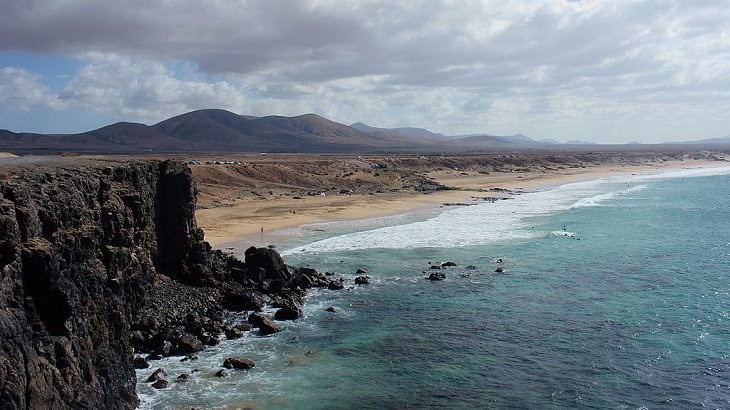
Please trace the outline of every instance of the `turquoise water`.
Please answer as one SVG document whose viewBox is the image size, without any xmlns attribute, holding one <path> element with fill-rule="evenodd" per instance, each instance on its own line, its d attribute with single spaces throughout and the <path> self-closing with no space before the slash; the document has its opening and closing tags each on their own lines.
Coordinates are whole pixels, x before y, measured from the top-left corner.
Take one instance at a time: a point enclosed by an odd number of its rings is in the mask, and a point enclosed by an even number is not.
<svg viewBox="0 0 730 410">
<path fill-rule="evenodd" d="M 308 296 L 304 319 L 287 324 L 285 331 L 272 337 L 248 336 L 203 352 L 194 381 L 160 393 L 140 385 L 144 408 L 182 408 L 186 406 L 312 409 L 369 408 L 638 408 L 730 408 L 730 178 L 728 169 L 700 172 L 686 170 L 660 176 L 640 175 L 574 184 L 495 203 L 450 210 L 437 216 L 385 226 L 379 221 L 372 229 L 330 226 L 315 239 L 299 238 L 290 243 L 285 254 L 289 264 L 303 264 L 353 277 L 356 268 L 366 268 L 374 283 L 347 291 L 314 291 Z M 257 362 L 257 368 L 221 380 L 211 377 L 224 358 L 233 354 L 247 355 Z M 434 283 L 424 279 L 429 264 L 449 260 L 459 265 L 445 270 L 446 280 Z M 168 358 L 163 364 L 172 372 L 190 371 L 190 365 Z M 337 313 L 323 311 L 333 305 Z"/>
</svg>

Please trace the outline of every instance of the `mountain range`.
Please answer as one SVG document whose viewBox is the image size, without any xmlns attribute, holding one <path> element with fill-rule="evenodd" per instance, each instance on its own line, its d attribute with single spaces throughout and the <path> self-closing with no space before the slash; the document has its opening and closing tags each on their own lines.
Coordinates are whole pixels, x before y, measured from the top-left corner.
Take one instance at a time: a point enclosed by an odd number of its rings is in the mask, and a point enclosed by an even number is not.
<svg viewBox="0 0 730 410">
<path fill-rule="evenodd" d="M 553 140 L 534 140 L 524 135 L 500 136 L 485 134 L 448 136 L 420 128 L 382 128 L 372 127 L 360 122 L 347 126 L 314 114 L 307 114 L 293 117 L 277 116 L 257 116 L 240 115 L 220 109 L 204 109 L 190 112 L 170 118 L 153 125 L 127 122 L 119 122 L 98 129 L 76 134 L 52 134 L 18 133 L 0 129 L 0 151 L 25 152 L 44 152 L 63 151 L 86 152 L 297 152 L 319 153 L 426 151 L 465 151 L 539 149 L 555 149 L 560 142 Z M 730 137 L 686 143 L 730 144 Z M 571 140 L 570 145 L 588 145 L 592 143 Z"/>
</svg>

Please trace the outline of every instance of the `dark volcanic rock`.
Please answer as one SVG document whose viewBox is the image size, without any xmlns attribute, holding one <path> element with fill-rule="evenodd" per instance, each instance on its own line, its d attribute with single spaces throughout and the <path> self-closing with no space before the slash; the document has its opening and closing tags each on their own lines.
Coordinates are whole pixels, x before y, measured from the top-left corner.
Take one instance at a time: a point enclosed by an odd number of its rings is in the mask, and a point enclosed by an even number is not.
<svg viewBox="0 0 730 410">
<path fill-rule="evenodd" d="M 256 248 L 252 246 L 245 251 L 245 263 L 250 276 L 259 283 L 274 280 L 278 280 L 289 281 L 292 277 L 287 266 L 279 254 L 275 250 L 267 248 Z"/>
<path fill-rule="evenodd" d="M 355 278 L 354 282 L 358 285 L 365 285 L 370 283 L 370 279 L 369 276 L 359 276 Z"/>
<path fill-rule="evenodd" d="M 361 275 L 366 274 L 367 272 L 366 270 L 359 268 L 358 270 L 357 268 L 356 274 Z"/>
<path fill-rule="evenodd" d="M 454 262 L 452 261 L 448 261 L 441 264 L 442 267 L 451 267 L 456 266 L 458 265 Z"/>
<path fill-rule="evenodd" d="M 286 306 L 278 310 L 277 310 L 274 316 L 274 319 L 279 320 L 295 320 L 301 317 L 304 314 L 300 308 L 293 306 Z"/>
<path fill-rule="evenodd" d="M 223 367 L 230 369 L 242 369 L 247 370 L 255 367 L 255 363 L 251 360 L 247 358 L 241 357 L 231 357 L 224 360 Z"/>
<path fill-rule="evenodd" d="M 153 383 L 151 386 L 156 389 L 162 389 L 167 388 L 169 387 L 169 383 L 167 380 L 161 379 Z"/>
<path fill-rule="evenodd" d="M 282 329 L 272 321 L 269 319 L 265 319 L 259 326 L 259 331 L 261 335 L 268 335 L 280 332 Z"/>
<path fill-rule="evenodd" d="M 269 301 L 259 290 L 269 288 L 272 280 L 280 280 L 281 292 L 294 285 L 290 269 L 273 249 L 248 249 L 245 263 L 211 249 L 194 219 L 196 190 L 188 167 L 175 161 L 102 161 L 87 159 L 42 158 L 0 166 L 0 373 L 0 408 L 99 408 L 134 409 L 138 403 L 135 388 L 135 366 L 144 367 L 143 361 L 134 358 L 132 351 L 151 353 L 150 360 L 174 353 L 194 352 L 203 348 L 202 339 L 210 343 L 212 335 L 222 332 L 223 303 L 230 298 L 238 309 L 259 308 Z M 320 275 L 315 272 L 310 277 L 319 281 Z"/>
<path fill-rule="evenodd" d="M 274 323 L 269 315 L 260 312 L 256 312 L 249 315 L 248 321 L 255 327 L 259 328 L 260 333 L 263 335 L 267 335 L 279 332 L 281 331 L 281 328 Z"/>
<path fill-rule="evenodd" d="M 167 374 L 164 369 L 160 368 L 157 368 L 146 380 L 146 382 L 152 382 L 163 379 Z"/>
<path fill-rule="evenodd" d="M 243 336 L 243 332 L 239 329 L 235 327 L 231 327 L 233 328 L 228 328 L 225 330 L 225 334 L 227 339 L 237 339 L 242 337 Z"/>
<path fill-rule="evenodd" d="M 179 340 L 177 345 L 176 352 L 179 354 L 188 354 L 197 352 L 203 350 L 203 343 L 196 337 L 188 333 L 184 333 Z"/>
<path fill-rule="evenodd" d="M 431 280 L 432 281 L 437 281 L 444 280 L 445 278 L 445 274 L 441 272 L 434 272 L 430 274 L 427 279 Z"/>
<path fill-rule="evenodd" d="M 150 366 L 146 359 L 140 356 L 136 356 L 134 359 L 133 363 L 133 367 L 136 369 L 140 369 L 149 368 Z"/>
<path fill-rule="evenodd" d="M 344 288 L 344 282 L 341 280 L 331 280 L 333 281 L 329 281 L 328 286 L 329 289 L 334 290 L 340 290 Z"/>
</svg>

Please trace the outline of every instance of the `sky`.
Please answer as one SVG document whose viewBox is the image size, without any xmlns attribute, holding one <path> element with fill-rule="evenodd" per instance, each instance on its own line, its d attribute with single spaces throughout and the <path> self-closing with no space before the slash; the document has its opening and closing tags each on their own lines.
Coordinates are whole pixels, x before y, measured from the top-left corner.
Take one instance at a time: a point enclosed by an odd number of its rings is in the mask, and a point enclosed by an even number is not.
<svg viewBox="0 0 730 410">
<path fill-rule="evenodd" d="M 693 140 L 730 135 L 730 0 L 495 0 L 471 1 L 431 0 L 415 1 L 369 0 L 0 0 L 0 128 L 20 132 L 70 133 L 90 130 L 118 121 L 153 123 L 196 109 L 219 108 L 246 115 L 298 115 L 312 112 L 345 124 L 361 121 L 376 127 L 415 126 L 450 135 L 485 133 L 496 135 L 524 134 L 536 139 L 579 140 L 609 143 Z"/>
</svg>

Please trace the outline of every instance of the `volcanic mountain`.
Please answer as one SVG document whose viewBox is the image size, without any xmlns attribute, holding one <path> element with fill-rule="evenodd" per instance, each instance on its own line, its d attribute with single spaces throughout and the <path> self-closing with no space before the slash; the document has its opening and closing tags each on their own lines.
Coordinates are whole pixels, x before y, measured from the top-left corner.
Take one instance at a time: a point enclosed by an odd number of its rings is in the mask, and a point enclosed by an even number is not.
<svg viewBox="0 0 730 410">
<path fill-rule="evenodd" d="M 65 150 L 90 152 L 197 151 L 226 151 L 249 152 L 269 151 L 284 152 L 346 152 L 388 150 L 412 147 L 414 142 L 392 136 L 370 135 L 314 114 L 307 114 L 294 117 L 274 116 L 255 117 L 238 115 L 224 110 L 204 109 L 180 115 L 150 126 L 138 123 L 120 122 L 80 134 L 60 135 L 17 133 L 0 129 L 0 149 L 12 151 L 34 151 Z"/>
</svg>

